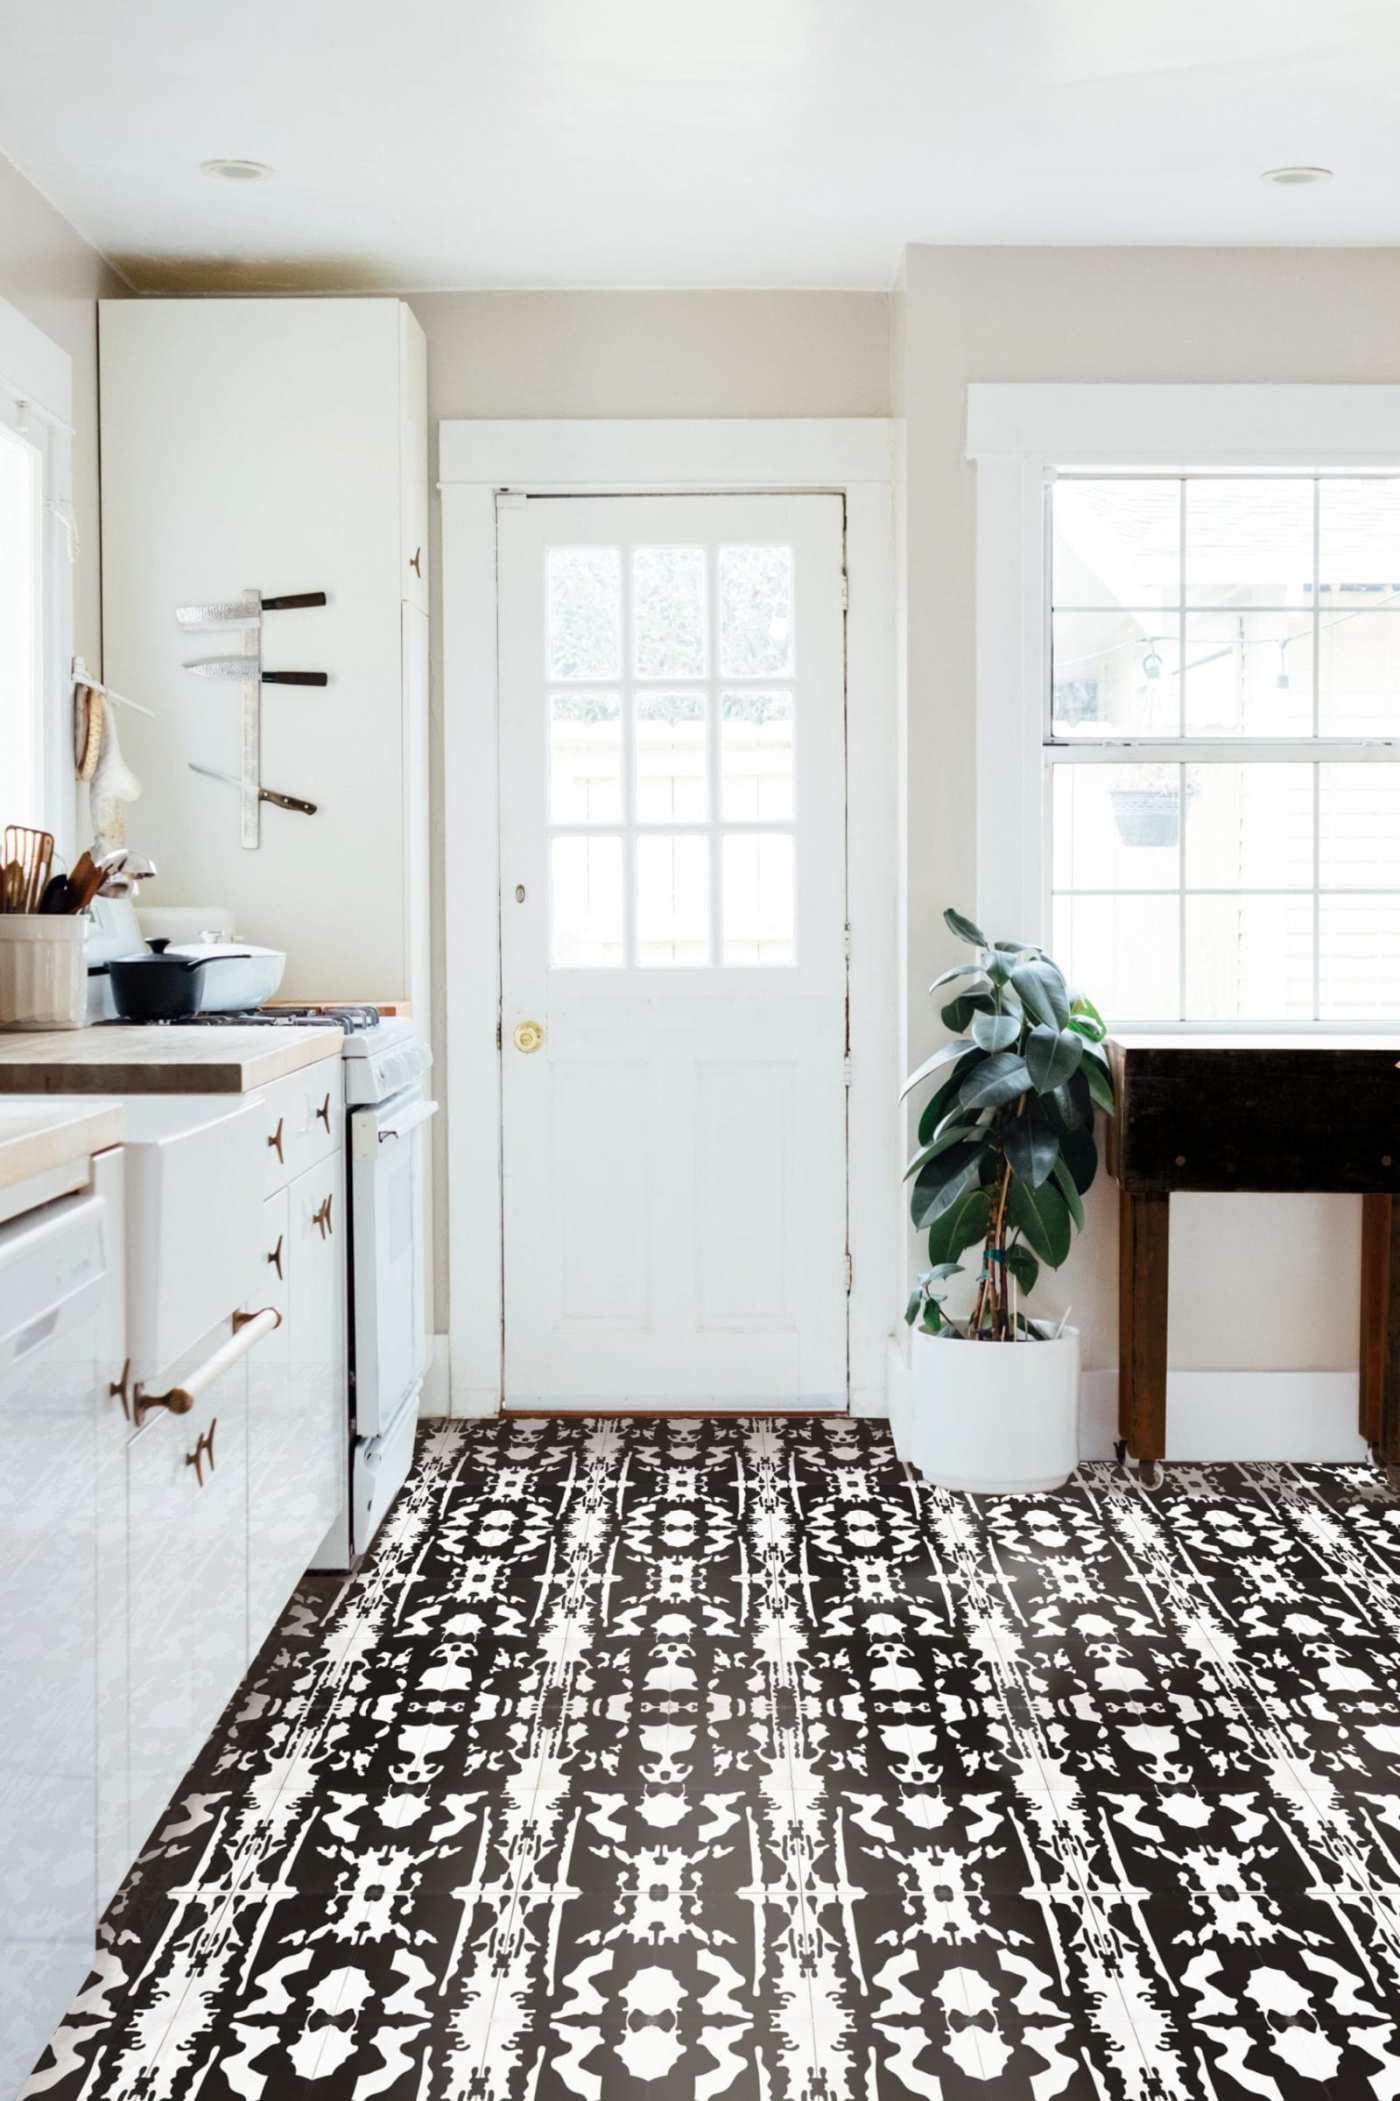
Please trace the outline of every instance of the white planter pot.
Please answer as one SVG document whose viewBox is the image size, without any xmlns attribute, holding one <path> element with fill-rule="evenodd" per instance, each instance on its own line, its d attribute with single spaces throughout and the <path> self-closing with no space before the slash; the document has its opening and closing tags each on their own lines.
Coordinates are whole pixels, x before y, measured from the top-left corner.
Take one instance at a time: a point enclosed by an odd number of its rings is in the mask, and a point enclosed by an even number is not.
<svg viewBox="0 0 1400 2101">
<path fill-rule="evenodd" d="M 1079 1335 L 1069 1327 L 1057 1340 L 1009 1344 L 932 1337 L 915 1330 L 912 1340 L 910 1460 L 935 1486 L 981 1494 L 1041 1492 L 1061 1486 L 1076 1467 L 1079 1387 Z"/>
</svg>

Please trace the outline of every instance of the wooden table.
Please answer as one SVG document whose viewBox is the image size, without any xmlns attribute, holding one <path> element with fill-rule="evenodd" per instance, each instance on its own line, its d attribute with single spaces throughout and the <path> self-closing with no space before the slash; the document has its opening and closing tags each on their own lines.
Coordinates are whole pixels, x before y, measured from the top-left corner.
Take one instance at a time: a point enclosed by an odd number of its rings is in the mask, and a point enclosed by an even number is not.
<svg viewBox="0 0 1400 2101">
<path fill-rule="evenodd" d="M 1383 1464 L 1400 1465 L 1400 1204 L 1400 1037 L 1207 1036 L 1134 1034 L 1109 1041 L 1118 1103 L 1108 1131 L 1107 1165 L 1119 1184 L 1119 1425 L 1129 1456 L 1146 1461 L 1165 1457 L 1170 1197 L 1175 1192 L 1351 1193 L 1363 1197 L 1360 1339 L 1360 1430 Z"/>
</svg>

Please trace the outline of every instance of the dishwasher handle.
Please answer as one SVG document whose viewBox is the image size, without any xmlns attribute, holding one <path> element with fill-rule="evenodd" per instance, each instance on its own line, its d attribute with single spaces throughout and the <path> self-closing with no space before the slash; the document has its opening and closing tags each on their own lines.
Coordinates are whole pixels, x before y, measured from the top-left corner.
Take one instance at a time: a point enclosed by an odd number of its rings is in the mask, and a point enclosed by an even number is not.
<svg viewBox="0 0 1400 2101">
<path fill-rule="evenodd" d="M 146 1394 L 138 1384 L 134 1396 L 134 1418 L 139 1428 L 147 1412 L 159 1408 L 180 1415 L 188 1413 L 206 1389 L 246 1356 L 261 1339 L 281 1325 L 282 1314 L 276 1307 L 267 1307 L 253 1314 L 233 1314 L 233 1334 L 179 1385 L 160 1395 Z"/>
</svg>

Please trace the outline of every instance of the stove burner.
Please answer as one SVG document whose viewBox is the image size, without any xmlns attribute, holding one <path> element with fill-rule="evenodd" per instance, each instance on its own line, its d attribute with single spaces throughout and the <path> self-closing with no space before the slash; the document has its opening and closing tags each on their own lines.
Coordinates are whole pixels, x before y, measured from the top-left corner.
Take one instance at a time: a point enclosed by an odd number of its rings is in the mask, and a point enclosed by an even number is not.
<svg viewBox="0 0 1400 2101">
<path fill-rule="evenodd" d="M 346 1035 L 359 1034 L 378 1028 L 382 1018 L 376 1006 L 348 1005 L 337 1007 L 288 1007 L 254 1009 L 243 1012 L 206 1012 L 169 1022 L 158 1022 L 155 1026 L 236 1026 L 337 1027 Z M 120 1026 L 133 1025 L 119 1019 L 105 1025 Z"/>
</svg>

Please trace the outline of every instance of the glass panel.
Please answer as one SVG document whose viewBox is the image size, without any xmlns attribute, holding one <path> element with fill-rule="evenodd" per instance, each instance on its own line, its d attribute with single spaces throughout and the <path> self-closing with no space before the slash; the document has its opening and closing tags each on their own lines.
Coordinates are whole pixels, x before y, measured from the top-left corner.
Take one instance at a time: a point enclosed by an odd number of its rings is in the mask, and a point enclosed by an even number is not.
<svg viewBox="0 0 1400 2101">
<path fill-rule="evenodd" d="M 622 819 L 621 727 L 619 697 L 614 693 L 573 692 L 551 694 L 549 743 L 550 819 L 553 823 L 617 823 Z"/>
<path fill-rule="evenodd" d="M 622 841 L 618 835 L 559 835 L 551 840 L 551 961 L 553 968 L 616 967 L 623 963 Z"/>
<path fill-rule="evenodd" d="M 1053 487 L 1053 603 L 1058 607 L 1175 607 L 1180 597 L 1180 483 L 1176 479 L 1059 480 Z"/>
<path fill-rule="evenodd" d="M 1320 905 L 1320 1015 L 1323 1020 L 1365 1022 L 1400 1016 L 1400 897 L 1355 895 L 1323 898 Z"/>
<path fill-rule="evenodd" d="M 1060 764 L 1053 768 L 1054 885 L 1060 889 L 1111 890 L 1176 889 L 1180 875 L 1180 767 Z"/>
<path fill-rule="evenodd" d="M 1388 763 L 1323 764 L 1319 769 L 1320 833 L 1320 880 L 1322 887 L 1353 889 L 1380 885 L 1400 889 L 1400 765 Z"/>
<path fill-rule="evenodd" d="M 1313 1012 L 1313 909 L 1311 897 L 1209 897 L 1188 897 L 1186 905 L 1186 1010 L 1189 1017 L 1204 1019 L 1309 1020 Z"/>
<path fill-rule="evenodd" d="M 1093 898 L 1056 897 L 1053 908 L 1053 954 L 1066 973 L 1071 987 L 1090 996 L 1111 1024 L 1176 1018 L 1178 1011 L 1179 908 L 1176 896 Z"/>
<path fill-rule="evenodd" d="M 770 677 L 788 674 L 792 668 L 793 632 L 793 552 L 787 545 L 721 546 L 718 556 L 720 615 L 720 675 L 736 678 Z"/>
<path fill-rule="evenodd" d="M 792 834 L 728 833 L 722 841 L 723 961 L 726 965 L 792 965 L 795 961 L 795 871 L 794 840 Z"/>
<path fill-rule="evenodd" d="M 1313 727 L 1313 631 L 1311 613 L 1272 613 L 1241 609 L 1187 615 L 1185 669 L 1186 735 L 1222 735 L 1311 736 Z"/>
<path fill-rule="evenodd" d="M 1323 735 L 1394 735 L 1400 732 L 1400 612 L 1335 610 L 1323 610 L 1319 622 L 1320 729 Z"/>
<path fill-rule="evenodd" d="M 5 806 L 4 821 L 39 826 L 45 821 L 42 805 L 42 738 L 43 708 L 40 671 L 41 551 L 39 454 L 31 444 L 0 427 L 0 697 L 0 778 Z"/>
<path fill-rule="evenodd" d="M 703 547 L 640 546 L 633 551 L 634 611 L 634 670 L 638 677 L 700 678 L 706 674 L 706 556 Z"/>
<path fill-rule="evenodd" d="M 722 816 L 736 820 L 790 820 L 794 811 L 794 741 L 793 703 L 791 693 L 750 692 L 721 695 L 721 786 Z"/>
<path fill-rule="evenodd" d="M 1313 768 L 1307 764 L 1221 764 L 1190 765 L 1186 769 L 1186 883 L 1190 889 L 1311 889 L 1313 878 Z"/>
<path fill-rule="evenodd" d="M 621 676 L 621 556 L 618 548 L 550 548 L 547 561 L 548 676 L 554 680 L 610 680 Z"/>
<path fill-rule="evenodd" d="M 706 701 L 703 693 L 693 692 L 648 692 L 637 695 L 636 706 L 637 818 L 643 822 L 704 821 L 707 811 Z"/>
<path fill-rule="evenodd" d="M 704 965 L 709 958 L 709 840 L 703 835 L 642 835 L 636 843 L 638 962 L 644 966 Z"/>
<path fill-rule="evenodd" d="M 1319 483 L 1319 585 L 1323 603 L 1369 606 L 1400 601 L 1400 479 L 1388 478 L 1324 479 Z"/>
<path fill-rule="evenodd" d="M 1309 607 L 1314 601 L 1313 484 L 1310 480 L 1254 479 L 1188 479 L 1186 486 L 1185 602 L 1190 606 L 1229 604 L 1281 607 Z"/>
<path fill-rule="evenodd" d="M 1179 630 L 1176 615 L 1113 610 L 1105 612 L 1055 613 L 1053 621 L 1053 721 L 1056 736 L 1178 735 L 1180 731 L 1178 668 Z"/>
</svg>

